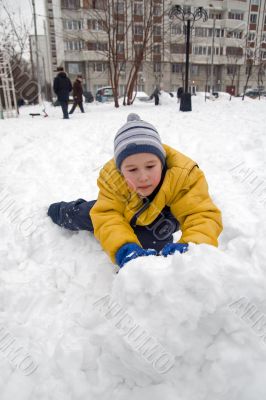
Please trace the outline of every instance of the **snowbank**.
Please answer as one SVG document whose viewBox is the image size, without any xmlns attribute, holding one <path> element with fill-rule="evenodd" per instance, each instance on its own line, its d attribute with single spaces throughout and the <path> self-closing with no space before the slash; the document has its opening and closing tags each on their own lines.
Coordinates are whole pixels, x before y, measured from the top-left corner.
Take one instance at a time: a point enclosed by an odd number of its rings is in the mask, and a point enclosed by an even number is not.
<svg viewBox="0 0 266 400">
<path fill-rule="evenodd" d="M 180 113 L 175 99 L 166 94 L 170 101 L 156 108 L 153 103 L 138 102 L 131 107 L 113 108 L 112 104 L 86 104 L 86 114 L 74 113 L 70 120 L 61 120 L 61 109 L 47 106 L 48 118 L 36 117 L 32 119 L 28 114 L 33 108 L 23 107 L 19 119 L 0 121 L 0 170 L 1 256 L 0 279 L 0 386 L 1 400 L 106 400 L 112 398 L 116 400 L 159 400 L 163 397 L 168 400 L 246 400 L 263 399 L 266 395 L 265 375 L 266 371 L 266 266 L 265 245 L 266 229 L 263 218 L 266 204 L 265 153 L 265 135 L 263 123 L 266 103 L 255 100 L 233 98 L 230 103 L 224 95 L 216 102 L 205 102 L 202 96 L 192 97 L 192 113 Z M 96 180 L 101 167 L 112 155 L 112 144 L 115 133 L 125 121 L 128 113 L 132 111 L 156 125 L 164 141 L 197 161 L 206 175 L 213 199 L 222 211 L 224 228 L 218 249 L 205 245 L 198 246 L 191 244 L 189 252 L 164 258 L 155 256 L 133 260 L 118 273 L 93 236 L 85 232 L 76 233 L 65 231 L 52 224 L 45 214 L 50 202 L 80 198 L 92 199 L 97 197 Z"/>
</svg>

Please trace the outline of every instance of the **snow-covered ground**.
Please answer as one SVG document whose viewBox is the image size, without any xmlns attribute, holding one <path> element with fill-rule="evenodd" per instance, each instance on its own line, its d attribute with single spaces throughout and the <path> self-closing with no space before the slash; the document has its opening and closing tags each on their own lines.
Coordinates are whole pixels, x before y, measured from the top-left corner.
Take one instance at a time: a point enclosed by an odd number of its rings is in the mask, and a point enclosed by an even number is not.
<svg viewBox="0 0 266 400">
<path fill-rule="evenodd" d="M 40 112 L 40 107 L 23 107 L 19 119 L 0 120 L 0 209 L 1 231 L 0 254 L 0 400 L 187 400 L 261 400 L 266 398 L 266 227 L 265 220 L 266 198 L 265 152 L 266 148 L 265 101 L 235 98 L 229 101 L 226 94 L 213 101 L 204 102 L 204 95 L 193 96 L 193 112 L 180 113 L 175 99 L 163 93 L 160 107 L 138 101 L 131 107 L 114 108 L 112 104 L 87 104 L 85 115 L 76 110 L 70 120 L 63 120 L 60 108 L 46 107 L 49 117 L 30 117 L 29 112 Z M 77 233 L 59 229 L 46 215 L 48 204 L 61 200 L 70 201 L 78 198 L 93 199 L 97 196 L 96 180 L 101 167 L 112 155 L 114 135 L 125 121 L 129 112 L 135 112 L 158 128 L 163 141 L 196 160 L 206 175 L 213 200 L 222 211 L 224 227 L 219 248 L 203 245 L 191 245 L 189 252 L 164 258 L 155 256 L 133 260 L 117 274 L 109 259 L 92 235 L 86 232 Z"/>
</svg>

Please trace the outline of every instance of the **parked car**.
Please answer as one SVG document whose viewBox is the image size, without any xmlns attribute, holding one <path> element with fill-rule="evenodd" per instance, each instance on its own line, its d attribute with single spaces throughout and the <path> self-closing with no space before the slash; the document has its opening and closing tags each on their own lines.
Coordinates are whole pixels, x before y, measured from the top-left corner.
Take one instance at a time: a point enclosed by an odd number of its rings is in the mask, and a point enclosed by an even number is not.
<svg viewBox="0 0 266 400">
<path fill-rule="evenodd" d="M 96 92 L 96 97 L 95 95 L 96 101 L 102 102 L 104 102 L 108 101 L 113 100 L 114 96 L 113 95 L 113 91 L 111 86 L 100 87 Z"/>
<path fill-rule="evenodd" d="M 83 94 L 86 103 L 90 103 L 94 101 L 94 98 L 91 92 L 89 91 L 84 91 Z"/>
<path fill-rule="evenodd" d="M 140 101 L 147 102 L 151 101 L 153 102 L 148 94 L 142 91 L 140 91 L 136 93 L 136 99 L 138 99 Z M 133 96 L 135 96 L 135 92 L 134 91 Z"/>
<path fill-rule="evenodd" d="M 261 90 L 260 93 L 258 89 L 247 89 L 245 93 L 245 96 L 252 98 L 256 98 L 260 96 L 259 95 L 262 97 L 265 97 L 266 96 L 266 92 Z"/>
</svg>

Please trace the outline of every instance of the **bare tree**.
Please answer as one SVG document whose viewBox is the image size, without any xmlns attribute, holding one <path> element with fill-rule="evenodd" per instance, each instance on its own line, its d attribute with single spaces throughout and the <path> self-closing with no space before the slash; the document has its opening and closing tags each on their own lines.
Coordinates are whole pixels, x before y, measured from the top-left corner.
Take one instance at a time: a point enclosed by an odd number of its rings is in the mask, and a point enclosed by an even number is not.
<svg viewBox="0 0 266 400">
<path fill-rule="evenodd" d="M 235 86 L 235 80 L 239 72 L 240 65 L 238 65 L 239 59 L 240 61 L 239 57 L 236 57 L 236 56 L 231 59 L 228 59 L 227 69 L 228 73 L 229 76 L 231 80 L 230 83 L 231 88 L 230 92 L 230 96 L 229 100 L 231 101 L 232 97 L 232 90 Z"/>
<path fill-rule="evenodd" d="M 129 52 L 129 62 L 130 68 L 126 86 L 125 94 L 124 98 L 124 104 L 131 105 L 134 101 L 133 93 L 136 92 L 136 88 L 138 76 L 143 62 L 145 57 L 152 53 L 153 49 L 153 45 L 151 41 L 153 32 L 153 14 L 154 0 L 145 0 L 145 7 L 143 11 L 143 30 L 140 35 L 142 38 L 142 43 L 140 44 L 139 34 L 136 35 L 134 29 L 134 24 L 132 24 L 132 45 Z M 134 16 L 134 2 L 131 2 L 131 12 Z M 125 102 L 126 96 L 127 98 L 127 102 Z"/>
<path fill-rule="evenodd" d="M 264 79 L 266 63 L 265 62 L 262 58 L 262 55 L 260 51 L 258 62 L 257 69 L 257 84 L 259 96 L 259 100 L 261 96 L 261 90 L 263 86 L 263 79 Z"/>
<path fill-rule="evenodd" d="M 29 27 L 27 23 L 23 20 L 20 8 L 17 13 L 16 13 L 5 5 L 4 1 L 0 0 L 0 38 L 4 48 L 7 50 L 11 58 L 15 57 L 18 63 L 20 62 L 25 54 L 28 50 L 29 38 Z"/>
<path fill-rule="evenodd" d="M 246 49 L 246 60 L 245 64 L 246 68 L 246 80 L 243 93 L 242 100 L 244 100 L 250 77 L 252 76 L 256 60 L 256 55 L 258 51 L 258 48 L 254 48 L 248 47 Z"/>
<path fill-rule="evenodd" d="M 36 82 L 32 78 L 32 72 L 28 61 L 29 39 L 29 34 L 30 28 L 29 24 L 24 21 L 20 9 L 16 13 L 11 8 L 6 6 L 3 0 L 0 0 L 0 39 L 2 50 L 9 56 L 16 95 L 17 100 L 20 98 L 33 102 L 37 99 L 38 89 Z"/>
<path fill-rule="evenodd" d="M 90 11 L 90 15 L 92 27 L 96 24 L 100 32 L 96 32 L 90 31 L 92 41 L 88 41 L 87 45 L 89 49 L 96 50 L 107 60 L 108 71 L 114 97 L 115 107 L 119 107 L 119 80 L 126 61 L 125 52 L 125 37 L 127 37 L 132 21 L 127 19 L 129 5 L 127 0 L 123 2 L 118 2 L 114 0 L 100 0 L 96 1 L 91 1 L 87 6 Z M 105 32 L 105 37 L 101 34 Z"/>
<path fill-rule="evenodd" d="M 118 96 L 119 98 L 119 84 L 122 71 L 127 67 L 127 73 L 124 97 L 124 105 L 129 105 L 133 103 L 134 99 L 133 93 L 136 89 L 139 74 L 143 61 L 149 58 L 153 52 L 157 43 L 153 42 L 154 36 L 154 8 L 160 6 L 157 0 L 145 0 L 145 3 L 138 3 L 133 0 L 126 0 L 119 2 L 115 0 L 102 0 L 94 1 L 88 0 L 87 6 L 93 23 L 97 23 L 101 30 L 106 34 L 104 38 L 101 33 L 89 32 L 93 41 L 87 41 L 88 49 L 97 50 L 107 61 L 110 82 L 113 90 L 115 107 L 119 107 Z M 166 11 L 163 10 L 158 20 L 162 21 Z"/>
</svg>

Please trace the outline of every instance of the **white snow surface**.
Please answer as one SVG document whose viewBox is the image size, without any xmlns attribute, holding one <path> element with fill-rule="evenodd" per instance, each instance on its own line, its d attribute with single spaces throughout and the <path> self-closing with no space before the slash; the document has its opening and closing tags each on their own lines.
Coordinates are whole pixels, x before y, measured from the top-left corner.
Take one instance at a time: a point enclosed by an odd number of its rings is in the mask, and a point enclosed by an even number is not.
<svg viewBox="0 0 266 400">
<path fill-rule="evenodd" d="M 115 109 L 112 104 L 85 104 L 86 114 L 75 111 L 70 120 L 63 120 L 61 109 L 46 105 L 47 117 L 30 117 L 28 112 L 41 112 L 39 106 L 21 108 L 19 118 L 0 120 L 0 215 L 1 221 L 0 266 L 0 400 L 181 400 L 261 400 L 266 398 L 266 270 L 265 239 L 266 178 L 265 167 L 266 131 L 265 124 L 266 101 L 236 98 L 231 100 L 225 95 L 214 101 L 205 101 L 203 93 L 192 98 L 193 112 L 181 113 L 175 99 L 163 93 L 160 106 L 136 101 L 133 106 Z M 95 199 L 98 191 L 96 182 L 101 166 L 112 157 L 114 136 L 132 111 L 156 126 L 164 142 L 194 159 L 205 173 L 213 200 L 222 211 L 224 230 L 219 239 L 219 247 L 191 244 L 188 253 L 172 255 L 166 258 L 151 256 L 130 261 L 117 275 L 116 269 L 91 233 L 67 231 L 56 226 L 46 214 L 49 204 L 60 200 Z M 162 348 L 172 366 L 165 372 L 159 371 L 160 360 L 149 361 L 141 352 L 141 342 L 130 343 L 126 325 L 135 325 Z M 12 357 L 20 346 L 32 358 L 38 367 L 26 376 Z M 102 299 L 110 299 L 124 318 L 120 319 L 102 305 Z M 3 334 L 7 332 L 16 341 L 5 350 Z"/>
</svg>

